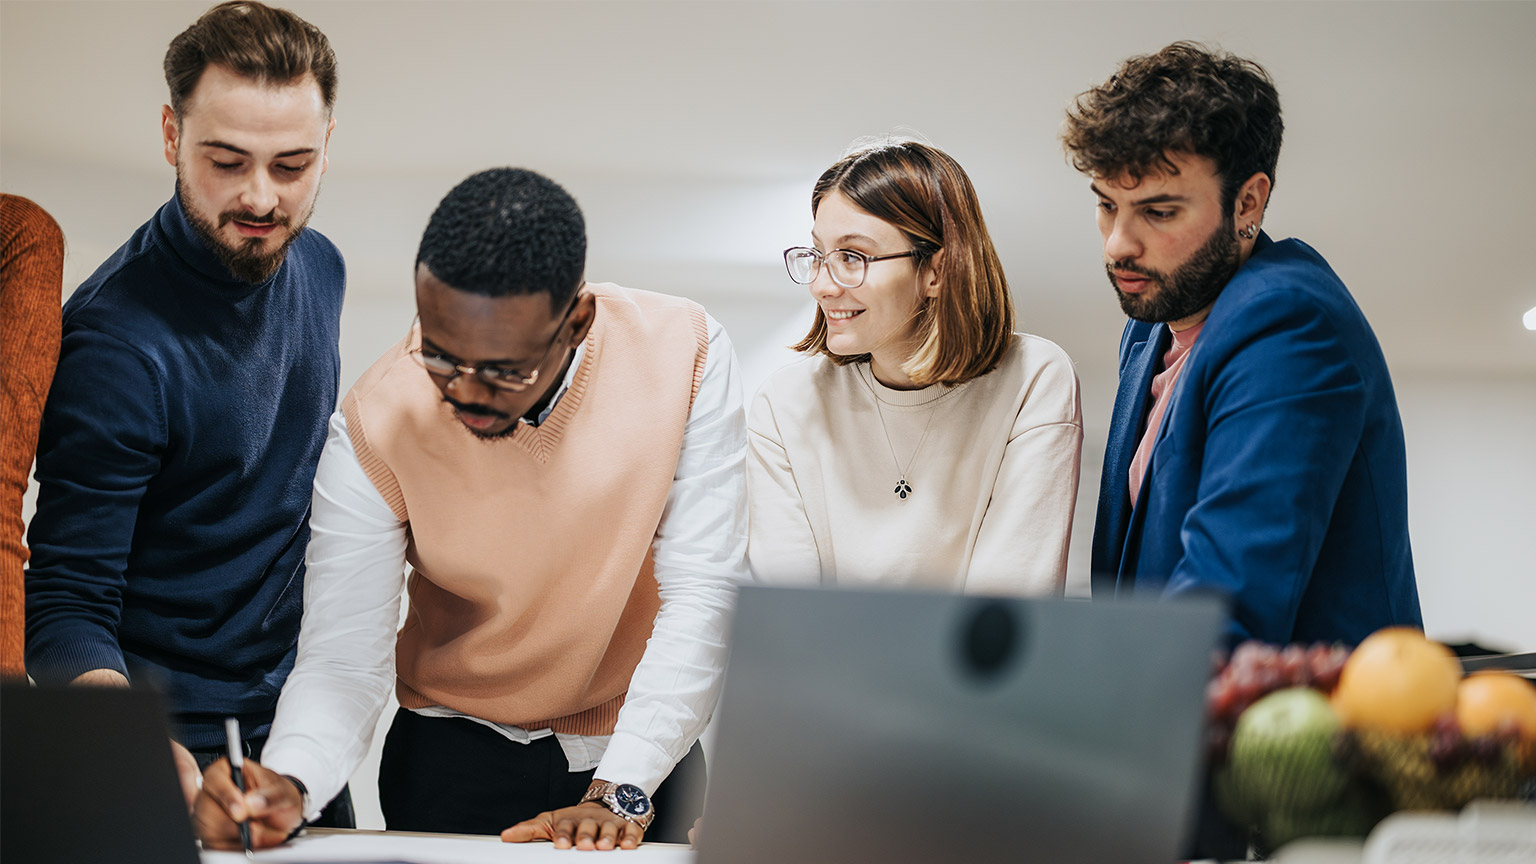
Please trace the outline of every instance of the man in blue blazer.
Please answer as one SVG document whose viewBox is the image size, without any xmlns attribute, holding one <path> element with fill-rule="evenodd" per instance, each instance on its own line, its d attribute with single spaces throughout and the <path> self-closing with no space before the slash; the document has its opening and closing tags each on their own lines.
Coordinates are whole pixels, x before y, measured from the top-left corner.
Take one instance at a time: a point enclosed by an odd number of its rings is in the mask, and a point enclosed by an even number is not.
<svg viewBox="0 0 1536 864">
<path fill-rule="evenodd" d="M 1129 59 L 1106 84 L 1080 95 L 1070 112 L 1063 141 L 1077 168 L 1092 177 L 1109 278 L 1130 321 L 1121 337 L 1118 387 L 1103 471 L 1092 551 L 1093 597 L 1218 593 L 1231 601 L 1229 640 L 1358 642 L 1378 627 L 1422 624 L 1409 543 L 1404 438 L 1387 365 L 1373 332 L 1345 286 L 1318 252 L 1296 239 L 1274 242 L 1259 229 L 1272 187 L 1283 130 L 1278 95 L 1266 71 L 1251 61 L 1177 42 L 1156 54 Z"/>
</svg>

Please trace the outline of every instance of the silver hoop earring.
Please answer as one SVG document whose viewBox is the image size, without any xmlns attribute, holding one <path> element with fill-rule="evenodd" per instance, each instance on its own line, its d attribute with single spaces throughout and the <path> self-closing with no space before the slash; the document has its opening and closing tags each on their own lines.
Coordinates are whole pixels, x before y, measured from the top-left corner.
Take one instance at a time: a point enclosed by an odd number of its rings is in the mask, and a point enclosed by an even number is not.
<svg viewBox="0 0 1536 864">
<path fill-rule="evenodd" d="M 1254 223 L 1250 223 L 1246 229 L 1238 232 L 1239 236 L 1244 239 L 1251 240 L 1255 238 L 1259 232 L 1259 226 Z"/>
</svg>

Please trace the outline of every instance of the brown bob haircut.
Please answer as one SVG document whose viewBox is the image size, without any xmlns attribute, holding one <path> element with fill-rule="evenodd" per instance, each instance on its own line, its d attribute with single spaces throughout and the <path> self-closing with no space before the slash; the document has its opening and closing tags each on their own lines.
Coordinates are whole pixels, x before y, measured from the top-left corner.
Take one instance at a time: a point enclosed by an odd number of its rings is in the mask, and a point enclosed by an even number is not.
<svg viewBox="0 0 1536 864">
<path fill-rule="evenodd" d="M 811 202 L 813 218 L 822 200 L 833 191 L 842 192 L 855 206 L 899 229 L 916 251 L 912 261 L 918 269 L 928 265 L 941 249 L 938 296 L 923 300 L 911 325 L 919 338 L 917 348 L 901 369 L 918 386 L 961 383 L 994 370 L 1011 343 L 1015 317 L 1011 294 L 998 256 L 986 228 L 977 195 L 966 173 L 952 157 L 930 145 L 908 140 L 891 140 L 853 150 L 822 174 L 814 188 Z M 828 350 L 825 315 L 819 308 L 809 334 L 793 347 L 797 351 L 822 354 L 839 365 L 869 361 L 870 354 L 840 356 Z"/>
<path fill-rule="evenodd" d="M 197 21 L 173 39 L 164 58 L 164 73 L 170 92 L 171 108 L 180 119 L 205 69 L 211 64 L 221 65 L 243 77 L 273 86 L 298 82 L 307 75 L 313 75 L 321 91 L 327 114 L 334 108 L 337 85 L 337 62 L 329 41 L 321 31 L 288 10 L 270 7 L 254 0 L 235 0 L 211 7 Z"/>
<path fill-rule="evenodd" d="M 1221 179 L 1224 209 L 1231 211 L 1239 187 L 1255 173 L 1266 173 L 1272 186 L 1284 132 L 1278 93 L 1268 72 L 1255 62 L 1191 42 L 1176 42 L 1153 54 L 1133 57 L 1123 62 L 1115 74 L 1102 85 L 1080 94 L 1068 114 L 1061 140 L 1075 168 L 1094 177 L 1112 178 L 1124 175 L 1135 182 L 1152 173 L 1178 173 L 1169 154 L 1184 153 L 1211 158 Z"/>
</svg>

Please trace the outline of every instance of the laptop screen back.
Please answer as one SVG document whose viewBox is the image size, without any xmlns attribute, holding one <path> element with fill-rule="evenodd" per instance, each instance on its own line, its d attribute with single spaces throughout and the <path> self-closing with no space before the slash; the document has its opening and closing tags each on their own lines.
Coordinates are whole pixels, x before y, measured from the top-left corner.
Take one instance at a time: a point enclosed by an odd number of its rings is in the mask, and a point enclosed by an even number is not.
<svg viewBox="0 0 1536 864">
<path fill-rule="evenodd" d="M 804 862 L 1058 861 L 1171 862 L 1192 817 L 1202 733 L 1203 692 L 1224 614 L 1216 601 L 1118 604 L 1060 600 L 1001 600 L 930 594 L 749 587 L 740 597 L 701 843 L 701 862 Z"/>
<path fill-rule="evenodd" d="M 197 864 L 199 857 L 171 755 L 167 728 L 159 700 L 152 692 L 98 687 L 38 688 L 7 684 L 0 688 L 0 861 L 33 864 L 63 864 L 67 862 L 110 862 L 122 864 Z"/>
</svg>

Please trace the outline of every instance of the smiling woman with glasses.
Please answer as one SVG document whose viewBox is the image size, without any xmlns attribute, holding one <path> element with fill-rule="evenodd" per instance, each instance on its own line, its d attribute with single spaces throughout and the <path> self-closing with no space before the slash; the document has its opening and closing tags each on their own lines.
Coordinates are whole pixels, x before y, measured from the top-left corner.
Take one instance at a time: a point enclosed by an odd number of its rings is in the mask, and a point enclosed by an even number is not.
<svg viewBox="0 0 1536 864">
<path fill-rule="evenodd" d="M 784 250 L 786 271 L 818 304 L 811 330 L 795 348 L 809 356 L 773 375 L 756 396 L 749 421 L 750 558 L 755 578 L 770 583 L 879 584 L 1005 594 L 1059 594 L 1063 591 L 1082 440 L 1077 379 L 1070 360 L 1055 344 L 1015 331 L 1012 297 L 968 176 L 950 156 L 922 143 L 898 139 L 855 150 L 824 172 L 813 189 L 811 244 Z"/>
</svg>

